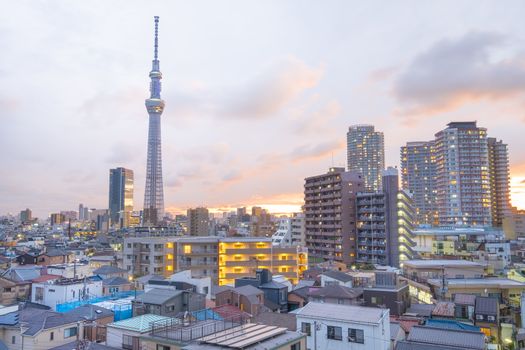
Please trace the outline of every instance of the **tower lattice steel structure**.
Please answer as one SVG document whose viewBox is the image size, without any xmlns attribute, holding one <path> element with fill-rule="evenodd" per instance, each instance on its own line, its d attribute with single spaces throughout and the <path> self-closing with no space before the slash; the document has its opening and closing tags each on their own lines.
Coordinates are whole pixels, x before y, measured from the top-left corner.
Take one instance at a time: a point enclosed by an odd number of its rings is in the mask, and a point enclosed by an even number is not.
<svg viewBox="0 0 525 350">
<path fill-rule="evenodd" d="M 146 225 L 155 225 L 164 217 L 164 200 L 163 189 L 162 166 L 161 141 L 161 122 L 160 118 L 164 109 L 165 103 L 161 98 L 161 83 L 162 75 L 158 58 L 158 27 L 159 17 L 155 16 L 154 60 L 152 62 L 152 69 L 149 74 L 151 80 L 150 85 L 150 98 L 146 99 L 145 103 L 149 116 L 148 144 L 147 159 L 147 169 L 145 191 L 143 220 Z"/>
</svg>

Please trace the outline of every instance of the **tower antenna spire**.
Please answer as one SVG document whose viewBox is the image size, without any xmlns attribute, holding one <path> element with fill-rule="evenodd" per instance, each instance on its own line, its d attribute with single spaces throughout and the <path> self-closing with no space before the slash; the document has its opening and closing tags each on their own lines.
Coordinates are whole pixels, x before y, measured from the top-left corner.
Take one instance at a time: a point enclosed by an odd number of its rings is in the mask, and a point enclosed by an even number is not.
<svg viewBox="0 0 525 350">
<path fill-rule="evenodd" d="M 154 48 L 154 60 L 158 60 L 158 28 L 159 16 L 154 16 L 155 25 L 155 29 Z"/>
</svg>

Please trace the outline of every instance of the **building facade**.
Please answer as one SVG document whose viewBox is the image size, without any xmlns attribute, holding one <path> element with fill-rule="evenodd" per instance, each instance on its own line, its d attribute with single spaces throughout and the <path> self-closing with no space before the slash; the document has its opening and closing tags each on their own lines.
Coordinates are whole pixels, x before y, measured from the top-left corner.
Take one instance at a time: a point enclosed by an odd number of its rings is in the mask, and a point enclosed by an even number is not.
<svg viewBox="0 0 525 350">
<path fill-rule="evenodd" d="M 399 189 L 397 169 L 389 168 L 383 172 L 382 191 L 358 193 L 356 200 L 356 204 L 358 216 L 357 221 L 357 261 L 363 263 L 369 263 L 394 266 L 399 267 L 402 261 L 413 259 L 416 253 L 413 249 L 415 245 L 413 232 L 415 219 L 415 209 L 410 196 L 405 192 Z"/>
<path fill-rule="evenodd" d="M 122 228 L 129 226 L 130 219 L 133 208 L 134 180 L 134 175 L 132 170 L 119 167 L 120 168 L 110 169 L 109 184 L 109 213 L 111 225 Z"/>
<path fill-rule="evenodd" d="M 437 214 L 436 191 L 435 185 L 436 181 L 436 164 L 434 158 L 434 141 L 426 142 L 409 142 L 401 148 L 401 181 L 403 189 L 410 192 L 412 196 L 416 210 L 417 224 L 423 224 L 432 225 L 437 224 Z"/>
<path fill-rule="evenodd" d="M 500 139 L 499 141 L 490 137 L 487 139 L 488 143 L 489 167 L 490 179 L 491 201 L 491 207 L 492 225 L 496 227 L 502 227 L 505 215 L 510 213 L 511 206 L 510 203 L 510 176 L 508 150 L 507 144 L 504 144 Z"/>
<path fill-rule="evenodd" d="M 348 171 L 360 173 L 363 177 L 364 187 L 367 191 L 376 191 L 381 189 L 381 171 L 385 168 L 384 151 L 384 137 L 383 133 L 375 130 L 374 126 L 370 125 L 354 125 L 349 127 L 347 135 L 347 167 Z"/>
<path fill-rule="evenodd" d="M 364 187 L 363 176 L 357 173 L 347 171 L 343 168 L 330 168 L 326 174 L 306 178 L 304 187 L 305 203 L 304 207 L 305 221 L 305 241 L 310 257 L 316 261 L 333 260 L 349 264 L 355 262 L 356 242 L 356 215 L 355 200 L 357 193 L 363 191 Z"/>
<path fill-rule="evenodd" d="M 214 283 L 222 285 L 233 285 L 236 278 L 253 276 L 255 269 L 266 268 L 276 275 L 282 275 L 293 283 L 297 282 L 303 271 L 307 269 L 308 261 L 308 254 L 303 248 L 295 247 L 273 247 L 271 238 L 242 237 L 222 238 L 209 236 L 207 237 L 152 237 L 128 238 L 124 239 L 123 258 L 124 268 L 134 277 L 152 274 L 160 275 L 167 277 L 178 271 L 191 270 L 192 277 L 210 277 Z"/>
<path fill-rule="evenodd" d="M 207 208 L 200 207 L 187 210 L 187 222 L 188 234 L 192 236 L 208 236 L 210 229 L 209 212 Z"/>
<path fill-rule="evenodd" d="M 492 224 L 490 179 L 487 134 L 487 129 L 476 126 L 476 122 L 450 122 L 446 128 L 435 135 L 436 163 L 437 198 L 439 221 L 440 225 L 452 225 L 459 224 L 488 226 Z"/>
<path fill-rule="evenodd" d="M 292 245 L 305 246 L 305 218 L 304 213 L 294 213 L 291 219 L 291 233 Z"/>
</svg>

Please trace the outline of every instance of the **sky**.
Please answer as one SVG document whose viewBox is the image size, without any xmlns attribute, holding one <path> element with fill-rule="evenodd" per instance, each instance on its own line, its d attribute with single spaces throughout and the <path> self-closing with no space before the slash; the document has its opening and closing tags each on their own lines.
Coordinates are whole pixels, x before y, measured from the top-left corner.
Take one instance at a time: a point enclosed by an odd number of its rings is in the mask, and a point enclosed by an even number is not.
<svg viewBox="0 0 525 350">
<path fill-rule="evenodd" d="M 62 210 L 77 210 L 79 202 L 91 208 L 108 208 L 109 168 L 126 167 L 135 172 L 135 209 L 142 209 L 144 192 L 148 117 L 145 109 L 153 51 L 153 16 L 159 15 L 159 57 L 163 80 L 162 98 L 167 102 L 162 119 L 164 194 L 167 211 L 178 212 L 197 205 L 215 208 L 262 205 L 279 212 L 297 210 L 302 203 L 304 177 L 325 173 L 330 166 L 346 166 L 345 140 L 348 127 L 353 124 L 372 124 L 385 133 L 386 165 L 399 166 L 399 148 L 409 141 L 429 140 L 450 121 L 477 121 L 489 134 L 509 144 L 513 205 L 525 209 L 525 40 L 525 2 L 521 1 L 340 1 L 281 0 L 269 1 L 107 1 L 78 1 L 0 0 L 0 213 L 16 213 L 27 207 L 40 217 Z"/>
</svg>

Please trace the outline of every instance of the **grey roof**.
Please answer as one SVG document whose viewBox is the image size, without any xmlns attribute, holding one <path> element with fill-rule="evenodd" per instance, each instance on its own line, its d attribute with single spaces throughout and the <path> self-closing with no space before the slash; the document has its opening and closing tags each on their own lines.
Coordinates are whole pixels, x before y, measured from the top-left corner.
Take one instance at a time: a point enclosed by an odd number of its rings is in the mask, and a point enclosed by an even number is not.
<svg viewBox="0 0 525 350">
<path fill-rule="evenodd" d="M 466 260 L 448 260 L 431 259 L 427 260 L 405 260 L 402 265 L 406 267 L 423 268 L 431 268 L 452 267 L 483 267 L 486 265 L 479 263 L 475 262 Z"/>
<path fill-rule="evenodd" d="M 281 327 L 285 327 L 290 331 L 296 331 L 297 327 L 296 318 L 296 314 L 273 312 L 262 312 L 252 318 L 252 322 Z"/>
<path fill-rule="evenodd" d="M 127 271 L 123 269 L 113 266 L 108 265 L 104 265 L 92 272 L 97 275 L 103 274 L 103 275 L 107 274 L 126 273 Z"/>
<path fill-rule="evenodd" d="M 287 288 L 287 286 L 283 284 L 272 280 L 259 286 L 262 288 L 267 289 L 280 289 Z"/>
<path fill-rule="evenodd" d="M 40 268 L 16 268 L 12 271 L 14 272 L 14 276 L 12 276 L 15 280 L 22 281 L 29 281 L 37 278 L 40 277 Z"/>
<path fill-rule="evenodd" d="M 342 282 L 348 282 L 353 280 L 353 277 L 343 272 L 334 270 L 329 270 L 322 273 L 322 275 L 324 275 L 334 279 L 336 279 Z"/>
<path fill-rule="evenodd" d="M 81 320 L 85 319 L 94 320 L 112 316 L 114 315 L 113 311 L 96 305 L 86 304 L 87 305 L 80 306 L 65 313 L 69 316 L 78 319 L 76 320 Z"/>
<path fill-rule="evenodd" d="M 179 290 L 167 289 L 154 288 L 137 297 L 134 302 L 142 302 L 148 304 L 161 305 L 165 303 L 171 299 L 183 293 L 184 292 Z"/>
<path fill-rule="evenodd" d="M 314 285 L 316 281 L 314 280 L 299 280 L 297 284 L 294 286 L 293 290 L 299 289 L 305 287 L 309 287 L 314 286 Z"/>
<path fill-rule="evenodd" d="M 52 257 L 57 256 L 67 256 L 68 254 L 67 252 L 61 249 L 50 249 L 50 250 L 43 254 L 44 255 Z"/>
<path fill-rule="evenodd" d="M 343 286 L 337 285 L 331 285 L 317 289 L 310 290 L 307 296 L 314 297 L 334 298 L 349 299 L 355 299 L 359 297 L 363 294 L 363 290 L 359 288 L 351 288 Z"/>
<path fill-rule="evenodd" d="M 352 322 L 358 322 L 378 324 L 383 316 L 389 310 L 372 307 L 367 307 L 350 305 L 346 305 L 326 303 L 310 302 L 303 307 L 295 312 L 298 316 L 302 316 L 320 319 L 338 320 Z"/>
<path fill-rule="evenodd" d="M 84 343 L 84 345 L 83 349 L 88 350 L 115 350 L 120 348 L 118 348 L 110 347 L 99 343 L 91 342 L 86 342 L 88 343 Z M 78 348 L 77 344 L 78 345 L 76 341 L 74 341 L 63 345 L 51 348 L 48 350 L 77 350 Z"/>
<path fill-rule="evenodd" d="M 18 310 L 14 312 L 9 313 L 2 315 L 0 315 L 0 325 L 14 326 L 14 325 L 18 324 L 19 316 Z"/>
<path fill-rule="evenodd" d="M 147 275 L 137 278 L 137 281 L 142 284 L 146 284 L 151 280 L 162 280 L 166 279 L 162 276 L 153 274 L 148 274 L 150 275 Z"/>
<path fill-rule="evenodd" d="M 263 294 L 263 291 L 251 285 L 244 285 L 246 286 L 237 287 L 232 290 L 240 294 L 248 296 L 251 295 L 256 295 Z"/>
<path fill-rule="evenodd" d="M 419 316 L 426 317 L 430 317 L 432 314 L 432 312 L 435 307 L 435 305 L 431 304 L 412 304 L 408 310 L 405 312 L 410 313 L 416 314 Z"/>
<path fill-rule="evenodd" d="M 405 340 L 401 340 L 396 343 L 396 345 L 395 349 L 398 350 L 459 350 L 463 348 L 452 346 L 454 347 L 441 345 L 415 342 L 410 342 Z"/>
<path fill-rule="evenodd" d="M 475 304 L 476 296 L 472 294 L 463 294 L 457 293 L 454 298 L 454 302 L 455 304 L 464 305 L 469 305 L 474 306 Z"/>
<path fill-rule="evenodd" d="M 230 290 L 235 288 L 227 285 L 218 286 L 220 285 L 212 285 L 211 288 L 211 295 L 214 296 L 219 293 L 226 290 Z"/>
<path fill-rule="evenodd" d="M 312 290 L 317 289 L 315 288 L 311 288 L 307 286 L 302 286 L 304 287 L 294 289 L 293 291 L 288 294 L 295 294 L 304 299 L 307 299 L 309 291 Z"/>
<path fill-rule="evenodd" d="M 476 296 L 475 307 L 475 313 L 478 314 L 493 315 L 497 315 L 499 306 L 498 299 L 496 298 L 488 297 L 484 297 L 478 296 L 477 298 Z"/>
<path fill-rule="evenodd" d="M 395 340 L 397 337 L 400 331 L 402 331 L 404 335 L 404 330 L 402 330 L 401 325 L 397 322 L 392 322 L 391 320 L 390 325 L 390 338 L 391 340 Z"/>
<path fill-rule="evenodd" d="M 119 285 L 130 284 L 130 283 L 127 279 L 120 277 L 116 276 L 118 277 L 113 277 L 105 279 L 103 279 L 103 285 L 110 286 L 115 286 Z"/>
<path fill-rule="evenodd" d="M 480 332 L 463 331 L 429 327 L 427 326 L 413 326 L 406 340 L 421 343 L 449 346 L 464 349 L 476 349 L 483 350 L 485 345 L 484 338 L 484 334 Z"/>
</svg>

